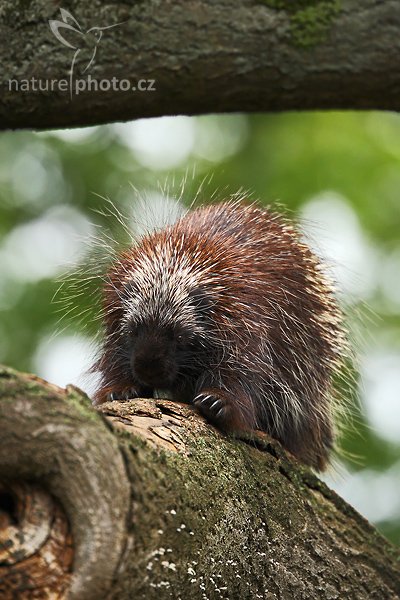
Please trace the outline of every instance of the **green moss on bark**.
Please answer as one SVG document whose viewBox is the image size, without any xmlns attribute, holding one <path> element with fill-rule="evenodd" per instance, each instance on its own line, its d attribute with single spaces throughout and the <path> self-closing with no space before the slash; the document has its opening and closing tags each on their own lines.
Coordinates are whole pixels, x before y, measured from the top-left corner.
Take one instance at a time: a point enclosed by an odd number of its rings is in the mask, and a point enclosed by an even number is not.
<svg viewBox="0 0 400 600">
<path fill-rule="evenodd" d="M 292 2 L 285 0 L 260 0 L 265 4 L 274 9 L 286 11 L 290 18 L 290 31 L 292 40 L 295 45 L 306 48 L 314 46 L 324 41 L 335 18 L 341 10 L 341 0 L 296 0 Z"/>
<path fill-rule="evenodd" d="M 81 416 L 92 421 L 96 421 L 100 418 L 98 414 L 94 409 L 88 396 L 81 390 L 75 386 L 70 384 L 66 388 L 67 393 L 66 400 L 72 404 L 79 414 Z"/>
</svg>

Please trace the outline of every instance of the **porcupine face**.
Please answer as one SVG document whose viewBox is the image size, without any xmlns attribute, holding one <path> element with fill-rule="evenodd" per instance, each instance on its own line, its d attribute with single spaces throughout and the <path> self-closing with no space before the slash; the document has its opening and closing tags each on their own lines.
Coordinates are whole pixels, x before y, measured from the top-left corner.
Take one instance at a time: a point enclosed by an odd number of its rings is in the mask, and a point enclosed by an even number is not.
<svg viewBox="0 0 400 600">
<path fill-rule="evenodd" d="M 125 319 L 123 324 L 124 334 L 130 359 L 130 367 L 133 379 L 143 386 L 160 390 L 172 390 L 188 388 L 193 381 L 197 379 L 207 367 L 208 354 L 210 350 L 206 334 L 208 319 L 208 305 L 206 295 L 196 286 L 189 287 L 181 285 L 177 288 L 176 275 L 165 269 L 153 271 L 152 278 L 147 280 L 145 289 L 139 278 L 133 278 L 126 287 L 125 296 Z"/>
<path fill-rule="evenodd" d="M 202 348 L 198 339 L 190 333 L 178 327 L 162 327 L 155 321 L 134 326 L 131 330 L 129 343 L 130 357 L 130 364 L 133 377 L 141 384 L 156 389 L 174 389 L 180 380 L 190 376 L 196 365 L 200 363 L 199 358 L 202 352 Z"/>
</svg>

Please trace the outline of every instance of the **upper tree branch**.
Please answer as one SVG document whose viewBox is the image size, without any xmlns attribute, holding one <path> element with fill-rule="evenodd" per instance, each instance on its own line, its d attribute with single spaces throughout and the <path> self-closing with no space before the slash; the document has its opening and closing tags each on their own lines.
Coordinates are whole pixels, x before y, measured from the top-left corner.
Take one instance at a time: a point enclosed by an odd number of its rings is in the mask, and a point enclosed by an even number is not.
<svg viewBox="0 0 400 600">
<path fill-rule="evenodd" d="M 78 57 L 74 72 L 77 77 L 100 79 L 128 79 L 133 85 L 142 79 L 155 81 L 156 91 L 85 91 L 71 100 L 68 92 L 18 92 L 8 89 L 8 80 L 38 79 L 45 81 L 68 78 L 74 51 L 55 38 L 48 25 L 48 19 L 60 19 L 59 3 L 36 0 L 16 3 L 12 0 L 4 0 L 0 9 L 0 63 L 2 67 L 2 83 L 0 91 L 0 128 L 19 127 L 42 128 L 92 124 L 177 113 L 191 114 L 234 111 L 268 111 L 298 109 L 355 108 L 399 109 L 400 103 L 400 70 L 397 65 L 400 54 L 400 7 L 396 0 L 323 1 L 295 2 L 280 0 L 184 0 L 165 1 L 155 0 L 101 2 L 97 0 L 64 2 L 62 6 L 74 16 L 84 33 L 91 28 L 122 24 L 103 31 L 94 62 L 86 73 L 82 73 L 90 58 L 94 40 L 89 36 L 68 40 L 84 49 Z"/>
</svg>

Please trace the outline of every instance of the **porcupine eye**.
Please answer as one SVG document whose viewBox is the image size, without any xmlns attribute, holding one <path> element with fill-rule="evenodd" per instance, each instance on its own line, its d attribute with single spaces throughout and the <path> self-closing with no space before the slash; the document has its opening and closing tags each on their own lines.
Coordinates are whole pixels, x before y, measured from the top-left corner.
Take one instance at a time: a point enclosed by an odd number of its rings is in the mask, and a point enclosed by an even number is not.
<svg viewBox="0 0 400 600">
<path fill-rule="evenodd" d="M 184 331 L 179 331 L 175 333 L 174 338 L 176 346 L 176 350 L 179 352 L 189 352 L 187 353 L 195 352 L 200 350 L 200 345 L 196 337 Z"/>
<path fill-rule="evenodd" d="M 185 332 L 178 332 L 175 337 L 175 357 L 177 368 L 178 376 L 181 381 L 194 380 L 201 375 L 207 363 L 207 358 L 209 355 L 209 348 L 205 348 L 204 343 L 195 335 Z"/>
<path fill-rule="evenodd" d="M 128 335 L 130 339 L 134 339 L 137 335 L 139 327 L 135 324 L 130 324 L 128 330 Z"/>
<path fill-rule="evenodd" d="M 140 334 L 140 329 L 139 325 L 135 324 L 130 324 L 126 331 L 125 336 L 125 342 L 128 352 L 131 352 L 134 348 L 137 340 Z"/>
<path fill-rule="evenodd" d="M 175 339 L 178 346 L 183 346 L 186 344 L 187 340 L 187 336 L 182 332 L 178 332 L 175 336 Z"/>
</svg>

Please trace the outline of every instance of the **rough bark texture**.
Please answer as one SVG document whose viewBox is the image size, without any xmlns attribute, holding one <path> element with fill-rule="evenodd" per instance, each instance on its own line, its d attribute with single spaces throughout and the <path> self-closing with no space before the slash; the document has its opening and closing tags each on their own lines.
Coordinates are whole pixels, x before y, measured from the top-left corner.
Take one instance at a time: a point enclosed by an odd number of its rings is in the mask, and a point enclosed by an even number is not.
<svg viewBox="0 0 400 600">
<path fill-rule="evenodd" d="M 6 538 L 15 536 L 15 528 L 21 526 L 20 545 L 30 530 L 30 555 L 35 541 L 38 553 L 45 542 L 49 510 L 46 500 L 41 519 L 36 519 L 37 535 L 15 516 L 9 497 L 22 494 L 26 482 L 52 497 L 61 506 L 72 528 L 74 559 L 69 598 L 172 599 L 317 599 L 394 599 L 400 596 L 399 551 L 378 534 L 373 527 L 308 470 L 286 454 L 276 442 L 260 436 L 245 440 L 225 437 L 203 421 L 189 406 L 161 400 L 139 400 L 101 405 L 97 414 L 85 396 L 72 387 L 64 391 L 36 378 L 3 368 L 0 373 L 0 480 L 0 528 L 3 551 Z M 0 598 L 10 598 L 6 569 L 12 559 L 14 570 L 19 557 L 10 551 L 0 570 Z M 31 582 L 35 581 L 26 551 L 21 553 L 19 568 Z M 69 584 L 70 567 L 63 556 L 65 579 Z M 42 561 L 42 571 L 35 575 L 40 583 L 47 565 Z M 66 552 L 71 551 L 66 531 Z"/>
<path fill-rule="evenodd" d="M 23 481 L 7 482 L 0 485 L 0 595 L 2 599 L 10 598 L 21 600 L 30 600 L 34 598 L 53 598 L 53 600 L 64 598 L 72 582 L 72 561 L 74 555 L 70 527 L 64 511 L 56 501 L 41 486 Z"/>
<path fill-rule="evenodd" d="M 70 588 L 74 598 L 102 598 L 110 587 L 126 540 L 126 521 L 130 503 L 126 471 L 117 441 L 107 428 L 101 425 L 95 413 L 89 409 L 87 402 L 80 392 L 71 387 L 63 390 L 32 376 L 18 376 L 8 370 L 1 370 L 0 375 L 0 474 L 2 493 L 13 497 L 13 488 L 6 482 L 36 482 L 62 506 L 70 523 L 74 542 L 75 566 Z M 14 597 L 20 597 L 23 589 L 16 588 Z M 38 573 L 36 579 L 42 581 L 44 573 Z M 5 538 L 4 533 L 1 537 L 4 551 Z M 2 584 L 0 578 L 0 599 L 2 592 Z M 31 573 L 27 564 L 28 580 Z M 20 576 L 23 586 L 27 583 Z M 45 514 L 43 520 L 50 521 Z"/>
<path fill-rule="evenodd" d="M 400 6 L 396 0 L 243 0 L 239 2 L 232 0 L 127 0 L 114 2 L 66 0 L 61 4 L 76 20 L 66 19 L 78 32 L 61 27 L 58 31 L 71 46 L 65 46 L 50 30 L 48 19 L 61 20 L 60 3 L 41 0 L 23 1 L 3 0 L 0 10 L 0 58 L 2 78 L 0 89 L 0 128 L 45 128 L 95 124 L 141 117 L 183 113 L 194 114 L 210 112 L 289 110 L 293 109 L 360 108 L 400 109 L 400 71 L 397 64 L 400 51 Z M 84 91 L 71 97 L 69 91 L 10 91 L 8 81 L 69 79 L 72 59 L 77 48 L 81 49 L 74 65 L 74 79 L 91 77 L 97 80 L 125 79 L 135 86 L 139 80 L 155 80 L 155 91 Z M 92 27 L 112 27 L 101 32 L 101 41 L 96 40 L 94 31 L 86 33 Z M 97 47 L 94 63 L 83 73 Z"/>
</svg>

